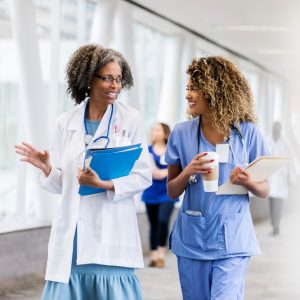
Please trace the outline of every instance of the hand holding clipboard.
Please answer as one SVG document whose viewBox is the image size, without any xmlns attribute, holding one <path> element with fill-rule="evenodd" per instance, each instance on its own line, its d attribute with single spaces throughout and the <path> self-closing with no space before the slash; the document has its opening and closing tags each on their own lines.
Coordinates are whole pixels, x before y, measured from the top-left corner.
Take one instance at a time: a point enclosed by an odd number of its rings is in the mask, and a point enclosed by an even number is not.
<svg viewBox="0 0 300 300">
<path fill-rule="evenodd" d="M 290 158 L 286 156 L 262 156 L 258 157 L 244 169 L 248 171 L 248 172 L 252 179 L 256 181 L 261 181 L 266 180 L 270 176 L 289 162 Z M 232 184 L 229 180 L 219 187 L 219 188 L 216 194 L 218 195 L 237 194 L 248 194 L 248 189 L 241 185 Z"/>
</svg>

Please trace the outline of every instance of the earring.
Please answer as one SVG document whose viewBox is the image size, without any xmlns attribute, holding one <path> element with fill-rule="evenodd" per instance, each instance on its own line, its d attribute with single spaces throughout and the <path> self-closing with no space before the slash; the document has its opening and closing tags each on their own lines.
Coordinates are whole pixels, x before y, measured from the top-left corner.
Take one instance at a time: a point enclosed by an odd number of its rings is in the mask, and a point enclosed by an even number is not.
<svg viewBox="0 0 300 300">
<path fill-rule="evenodd" d="M 90 92 L 90 86 L 88 86 L 87 89 L 86 93 L 85 91 L 85 96 L 88 97 Z"/>
</svg>

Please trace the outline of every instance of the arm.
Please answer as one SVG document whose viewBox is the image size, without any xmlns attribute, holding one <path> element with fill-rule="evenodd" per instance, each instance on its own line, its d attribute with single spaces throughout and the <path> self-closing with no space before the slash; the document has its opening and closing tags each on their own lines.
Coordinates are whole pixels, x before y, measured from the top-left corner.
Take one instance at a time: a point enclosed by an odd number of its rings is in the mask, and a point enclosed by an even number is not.
<svg viewBox="0 0 300 300">
<path fill-rule="evenodd" d="M 168 174 L 168 170 L 166 169 L 159 169 L 156 165 L 155 161 L 151 153 L 150 155 L 150 159 L 152 170 L 152 175 L 153 179 L 160 180 L 161 180 L 167 177 Z"/>
<path fill-rule="evenodd" d="M 47 150 L 41 151 L 36 149 L 28 143 L 23 143 L 20 145 L 16 145 L 16 152 L 23 157 L 22 158 L 21 161 L 27 162 L 31 164 L 41 170 L 40 182 L 41 186 L 51 193 L 58 194 L 62 193 L 62 185 L 61 162 L 61 149 L 62 141 L 61 143 L 62 133 L 60 127 L 60 121 L 64 113 L 58 119 L 56 123 L 56 127 L 53 141 L 50 150 L 50 155 Z"/>
<path fill-rule="evenodd" d="M 232 171 L 230 178 L 231 183 L 235 184 L 242 185 L 248 189 L 251 193 L 258 197 L 265 198 L 267 198 L 269 193 L 269 184 L 267 180 L 260 182 L 255 181 L 252 179 L 247 171 L 242 169 L 239 166 Z"/>
<path fill-rule="evenodd" d="M 168 175 L 168 169 L 162 169 L 156 168 L 152 168 L 152 175 L 153 179 L 160 180 L 161 180 L 167 177 Z"/>
<path fill-rule="evenodd" d="M 168 194 L 170 197 L 175 199 L 181 195 L 185 189 L 189 181 L 190 176 L 196 174 L 206 174 L 211 172 L 209 168 L 202 165 L 210 162 L 210 160 L 205 158 L 206 152 L 203 152 L 194 157 L 194 159 L 182 170 L 181 166 L 177 165 L 168 165 L 168 177 L 167 184 Z"/>
</svg>

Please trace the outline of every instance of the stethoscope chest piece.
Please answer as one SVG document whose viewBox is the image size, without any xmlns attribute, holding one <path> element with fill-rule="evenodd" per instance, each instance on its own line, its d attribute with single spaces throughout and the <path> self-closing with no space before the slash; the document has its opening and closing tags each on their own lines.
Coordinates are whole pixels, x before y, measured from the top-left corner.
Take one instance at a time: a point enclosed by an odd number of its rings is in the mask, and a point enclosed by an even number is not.
<svg viewBox="0 0 300 300">
<path fill-rule="evenodd" d="M 196 174 L 194 174 L 190 176 L 189 179 L 189 184 L 193 184 L 198 182 L 198 180 Z"/>
</svg>

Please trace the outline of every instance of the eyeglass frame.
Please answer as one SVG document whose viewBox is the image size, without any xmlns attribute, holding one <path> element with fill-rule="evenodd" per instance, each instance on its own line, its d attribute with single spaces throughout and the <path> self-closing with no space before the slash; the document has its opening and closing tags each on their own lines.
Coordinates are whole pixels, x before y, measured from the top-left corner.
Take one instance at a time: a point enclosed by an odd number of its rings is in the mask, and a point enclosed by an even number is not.
<svg viewBox="0 0 300 300">
<path fill-rule="evenodd" d="M 124 84 L 124 80 L 123 79 L 119 77 L 115 78 L 111 75 L 106 75 L 102 76 L 97 74 L 94 74 L 95 77 L 100 79 L 107 83 L 113 83 L 115 80 L 116 84 L 122 85 Z"/>
</svg>

